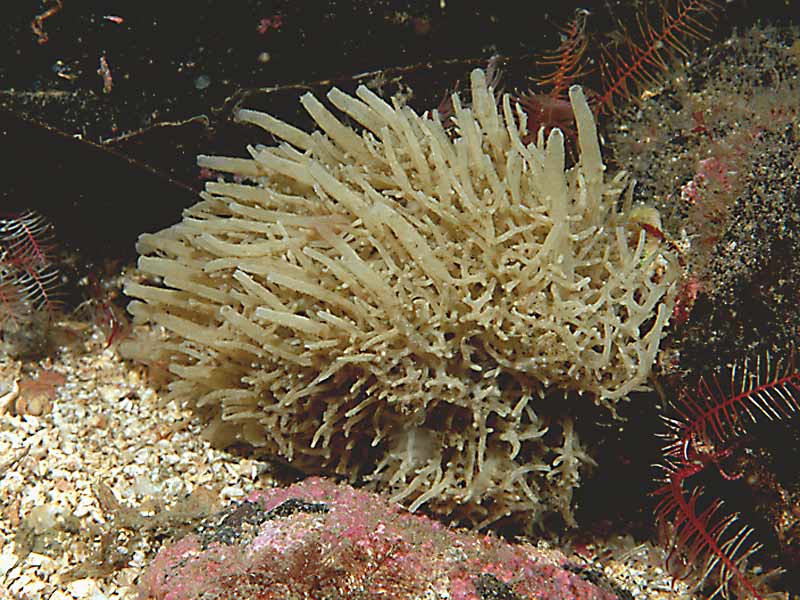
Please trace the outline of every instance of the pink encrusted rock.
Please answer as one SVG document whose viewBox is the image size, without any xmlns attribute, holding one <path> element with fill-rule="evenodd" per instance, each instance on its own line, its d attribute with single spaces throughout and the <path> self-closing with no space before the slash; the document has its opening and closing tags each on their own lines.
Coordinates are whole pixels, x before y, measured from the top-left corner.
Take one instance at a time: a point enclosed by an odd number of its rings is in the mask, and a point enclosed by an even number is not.
<svg viewBox="0 0 800 600">
<path fill-rule="evenodd" d="M 142 577 L 140 591 L 142 599 L 169 600 L 277 600 L 322 599 L 326 600 L 444 598 L 455 600 L 614 600 L 618 598 L 609 585 L 602 587 L 581 577 L 582 568 L 570 564 L 561 552 L 540 550 L 528 544 L 511 544 L 494 536 L 453 530 L 424 516 L 414 515 L 376 495 L 314 476 L 289 487 L 260 491 L 203 523 L 196 532 L 163 548 Z"/>
</svg>

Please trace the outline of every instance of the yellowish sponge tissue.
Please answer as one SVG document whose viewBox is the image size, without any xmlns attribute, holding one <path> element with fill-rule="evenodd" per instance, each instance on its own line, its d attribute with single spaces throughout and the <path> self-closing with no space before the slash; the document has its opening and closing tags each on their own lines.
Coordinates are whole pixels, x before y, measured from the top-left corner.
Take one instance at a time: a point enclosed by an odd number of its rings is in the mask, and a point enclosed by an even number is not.
<svg viewBox="0 0 800 600">
<path fill-rule="evenodd" d="M 138 243 L 140 280 L 126 285 L 134 320 L 164 332 L 160 342 L 140 335 L 122 348 L 130 355 L 168 366 L 171 396 L 196 410 L 212 440 L 221 445 L 244 443 L 308 472 L 335 473 L 370 483 L 413 509 L 424 506 L 481 527 L 510 515 L 535 523 L 552 511 L 572 522 L 570 500 L 583 468 L 593 462 L 578 440 L 583 394 L 611 409 L 633 391 L 645 389 L 671 310 L 680 270 L 675 256 L 651 231 L 661 225 L 655 209 L 632 206 L 624 175 L 606 176 L 593 115 L 579 86 L 568 91 L 577 124 L 579 159 L 567 169 L 563 134 L 558 128 L 528 144 L 525 112 L 507 94 L 497 97 L 480 69 L 471 73 L 471 103 L 452 95 L 453 119 L 445 125 L 437 113 L 421 115 L 396 100 L 387 102 L 362 85 L 352 96 L 334 88 L 326 96 L 340 117 L 309 93 L 300 100 L 318 127 L 311 134 L 263 113 L 241 109 L 238 119 L 266 130 L 279 143 L 247 147 L 249 158 L 199 156 L 198 164 L 221 173 L 177 224 L 155 234 L 143 234 Z"/>
</svg>

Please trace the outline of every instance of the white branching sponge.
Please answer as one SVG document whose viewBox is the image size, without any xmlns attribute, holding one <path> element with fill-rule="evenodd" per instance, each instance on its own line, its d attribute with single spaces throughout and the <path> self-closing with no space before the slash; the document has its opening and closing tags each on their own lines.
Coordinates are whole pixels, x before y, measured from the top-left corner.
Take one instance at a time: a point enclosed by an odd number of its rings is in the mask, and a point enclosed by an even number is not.
<svg viewBox="0 0 800 600">
<path fill-rule="evenodd" d="M 506 94 L 497 101 L 481 70 L 471 75 L 472 102 L 469 108 L 453 95 L 454 126 L 448 131 L 437 116 L 419 116 L 410 107 L 387 103 L 362 85 L 353 97 L 332 88 L 328 101 L 360 126 L 347 125 L 309 93 L 300 100 L 320 129 L 309 134 L 263 113 L 241 110 L 239 120 L 260 126 L 281 141 L 278 145 L 249 147 L 250 159 L 201 156 L 198 164 L 237 178 L 208 183 L 202 201 L 185 211 L 182 223 L 139 239 L 139 268 L 149 281 L 126 286 L 135 320 L 163 326 L 168 338 L 158 345 L 130 342 L 127 351 L 168 365 L 173 396 L 197 409 L 217 443 L 244 442 L 307 470 L 367 478 L 414 509 L 424 504 L 482 525 L 515 512 L 535 521 L 554 509 L 571 521 L 569 503 L 582 464 L 592 461 L 578 443 L 574 418 L 580 415 L 561 394 L 548 398 L 548 390 L 586 393 L 607 407 L 646 384 L 668 318 L 679 269 L 675 259 L 654 233 L 659 226 L 655 210 L 625 206 L 623 175 L 606 182 L 594 120 L 580 87 L 570 89 L 580 148 L 578 164 L 566 170 L 563 134 L 558 129 L 528 145 L 525 115 Z"/>
</svg>

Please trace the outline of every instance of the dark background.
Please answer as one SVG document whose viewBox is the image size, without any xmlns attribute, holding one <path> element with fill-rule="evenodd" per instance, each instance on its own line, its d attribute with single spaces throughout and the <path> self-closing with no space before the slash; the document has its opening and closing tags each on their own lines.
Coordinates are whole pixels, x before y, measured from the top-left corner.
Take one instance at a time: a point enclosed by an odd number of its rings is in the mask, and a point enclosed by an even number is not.
<svg viewBox="0 0 800 600">
<path fill-rule="evenodd" d="M 588 26 L 596 45 L 611 40 L 623 21 L 635 30 L 634 16 L 644 1 L 447 0 L 443 9 L 438 0 L 267 1 L 117 2 L 63 0 L 62 8 L 41 23 L 48 40 L 41 44 L 31 25 L 36 16 L 57 5 L 53 0 L 3 2 L 0 42 L 0 143 L 3 149 L 0 213 L 9 214 L 31 207 L 49 217 L 64 248 L 78 250 L 88 261 L 109 258 L 132 259 L 137 234 L 162 228 L 178 220 L 181 209 L 194 201 L 202 183 L 195 161 L 197 153 L 243 154 L 245 143 L 263 141 L 254 130 L 233 124 L 230 111 L 239 104 L 264 109 L 303 125 L 305 116 L 298 112 L 297 97 L 308 88 L 323 94 L 333 83 L 347 90 L 382 75 L 387 82 L 383 93 L 392 93 L 401 82 L 415 90 L 410 102 L 418 111 L 433 107 L 473 68 L 497 54 L 504 56 L 505 83 L 512 88 L 526 88 L 537 71 L 536 56 L 558 46 L 559 27 L 569 20 L 577 6 L 591 10 Z M 765 0 L 757 3 L 738 1 L 724 5 L 711 36 L 723 36 L 734 26 L 745 26 L 759 18 L 786 19 L 797 0 Z M 113 83 L 107 92 L 98 69 L 104 55 Z M 122 17 L 121 24 L 106 17 Z"/>
</svg>

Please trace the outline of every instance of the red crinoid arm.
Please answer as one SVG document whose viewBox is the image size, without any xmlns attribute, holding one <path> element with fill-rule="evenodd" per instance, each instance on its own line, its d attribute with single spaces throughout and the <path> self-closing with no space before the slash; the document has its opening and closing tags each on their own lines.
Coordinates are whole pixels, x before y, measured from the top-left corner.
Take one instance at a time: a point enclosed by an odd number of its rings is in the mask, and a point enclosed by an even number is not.
<svg viewBox="0 0 800 600">
<path fill-rule="evenodd" d="M 698 513 L 697 504 L 702 494 L 702 488 L 693 488 L 687 499 L 683 490 L 683 481 L 702 468 L 692 463 L 681 468 L 669 462 L 664 468 L 666 475 L 662 485 L 652 494 L 659 498 L 656 508 L 656 520 L 660 534 L 668 549 L 666 564 L 668 572 L 677 580 L 686 580 L 698 586 L 713 574 L 717 576 L 719 583 L 709 599 L 719 594 L 727 598 L 732 583 L 739 590 L 758 600 L 763 600 L 763 596 L 743 574 L 744 564 L 749 556 L 760 549 L 761 545 L 747 543 L 752 530 L 745 525 L 736 530 L 730 530 L 738 518 L 738 514 L 723 515 L 719 512 L 724 503 L 718 499 L 711 502 L 709 506 Z"/>
<path fill-rule="evenodd" d="M 27 211 L 19 215 L 0 220 L 0 296 L 6 316 L 16 320 L 23 316 L 26 311 L 21 309 L 28 307 L 33 310 L 44 308 L 51 311 L 55 306 L 53 292 L 58 282 L 59 274 L 51 264 L 49 255 L 51 248 L 51 226 L 42 216 L 32 211 Z"/>
<path fill-rule="evenodd" d="M 6 254 L 5 260 L 25 269 L 33 269 L 44 266 L 49 263 L 50 244 L 52 235 L 51 226 L 42 216 L 29 210 L 10 218 L 0 219 L 0 242 Z"/>
<path fill-rule="evenodd" d="M 59 272 L 53 267 L 46 265 L 39 268 L 18 271 L 13 278 L 13 283 L 22 299 L 30 304 L 33 310 L 39 310 L 44 309 L 52 312 L 58 304 L 54 297 L 54 292 L 58 284 L 60 276 Z"/>
<path fill-rule="evenodd" d="M 762 419 L 779 420 L 789 417 L 800 409 L 800 371 L 797 366 L 795 354 L 793 350 L 787 360 L 774 359 L 769 352 L 759 357 L 754 361 L 745 360 L 744 364 L 735 364 L 725 371 L 712 374 L 709 378 L 700 377 L 695 393 L 683 392 L 675 408 L 679 416 L 677 420 L 668 420 L 672 433 L 672 442 L 664 449 L 668 455 L 686 461 L 688 447 L 692 439 L 707 440 L 715 445 L 720 446 L 742 432 L 747 422 L 754 423 Z"/>
<path fill-rule="evenodd" d="M 588 43 L 585 31 L 586 22 L 589 12 L 584 9 L 577 9 L 574 17 L 567 25 L 562 28 L 562 40 L 557 49 L 553 53 L 542 56 L 538 63 L 544 65 L 553 66 L 553 71 L 535 80 L 541 86 L 552 86 L 547 95 L 553 98 L 561 98 L 566 99 L 566 94 L 571 84 L 586 74 L 586 68 L 585 53 Z"/>
<path fill-rule="evenodd" d="M 28 309 L 23 300 L 20 291 L 14 282 L 7 279 L 7 273 L 3 272 L 0 266 L 0 328 L 8 321 L 19 324 L 28 316 Z"/>
<path fill-rule="evenodd" d="M 603 92 L 598 98 L 599 111 L 612 111 L 617 99 L 627 99 L 631 97 L 633 88 L 649 83 L 659 83 L 659 74 L 669 69 L 669 62 L 677 55 L 687 56 L 689 52 L 685 44 L 686 39 L 705 39 L 709 28 L 701 19 L 705 16 L 713 17 L 718 5 L 714 0 L 678 0 L 674 12 L 663 9 L 660 26 L 652 26 L 645 16 L 640 15 L 638 19 L 641 41 L 636 42 L 627 34 L 622 48 L 604 48 L 603 56 L 600 62 L 603 81 Z"/>
<path fill-rule="evenodd" d="M 765 418 L 772 420 L 787 418 L 800 409 L 800 375 L 793 350 L 787 360 L 774 359 L 768 352 L 754 361 L 746 361 L 699 380 L 695 392 L 684 391 L 674 407 L 678 418 L 665 418 L 669 431 L 663 452 L 666 460 L 665 475 L 662 484 L 654 493 L 659 499 L 656 511 L 659 527 L 663 532 L 670 528 L 668 562 L 669 572 L 677 578 L 690 577 L 702 580 L 711 572 L 719 571 L 720 583 L 716 591 L 725 594 L 731 581 L 736 581 L 739 587 L 755 598 L 761 598 L 754 585 L 742 575 L 742 562 L 759 547 L 746 544 L 751 529 L 744 527 L 732 533 L 729 529 L 737 519 L 737 515 L 721 516 L 720 511 L 722 504 L 718 499 L 701 512 L 697 513 L 697 503 L 701 493 L 697 488 L 686 499 L 682 482 L 711 464 L 716 464 L 724 477 L 731 479 L 720 466 L 721 459 L 729 454 L 736 437 L 746 431 L 746 425 Z"/>
</svg>

